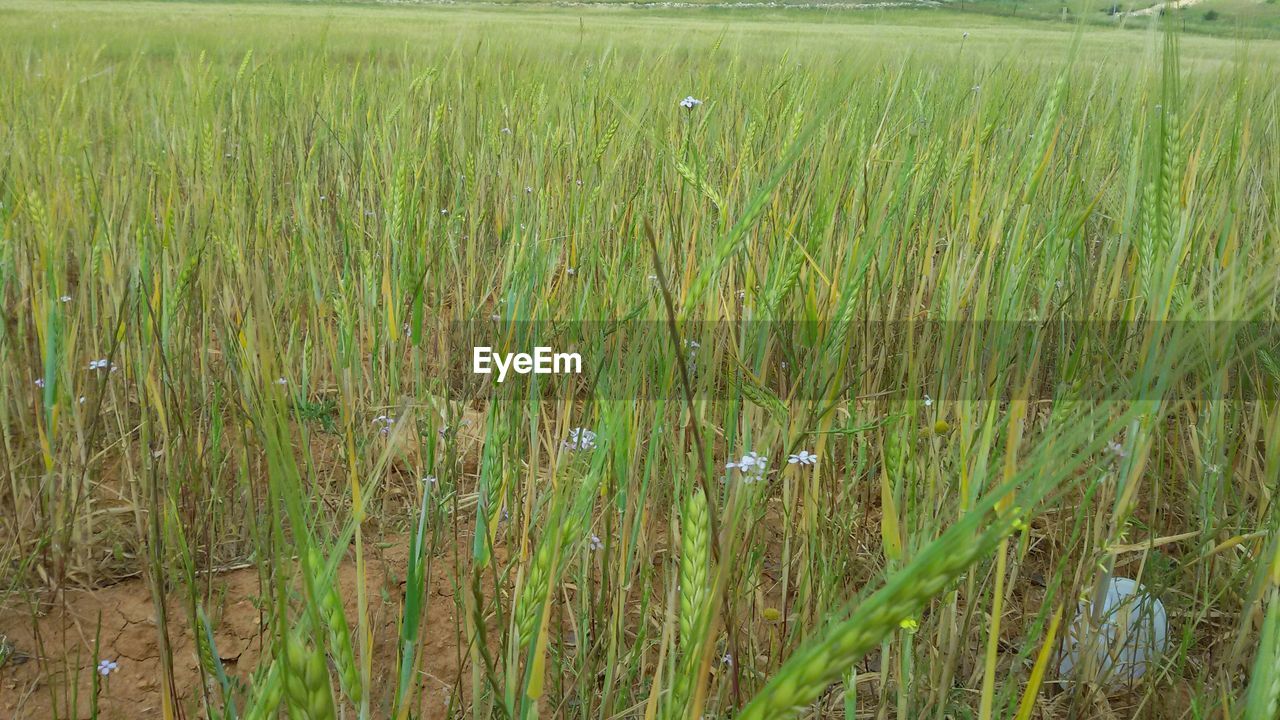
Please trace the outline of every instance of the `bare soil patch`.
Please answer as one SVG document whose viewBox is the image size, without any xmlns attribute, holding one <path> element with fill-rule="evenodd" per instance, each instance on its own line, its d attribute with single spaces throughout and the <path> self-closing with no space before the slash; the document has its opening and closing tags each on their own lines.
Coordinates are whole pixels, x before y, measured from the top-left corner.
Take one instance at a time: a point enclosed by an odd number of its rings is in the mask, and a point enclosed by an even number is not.
<svg viewBox="0 0 1280 720">
<path fill-rule="evenodd" d="M 100 679 L 97 701 L 100 719 L 127 720 L 160 716 L 164 689 L 160 647 L 161 630 L 150 590 L 141 578 L 94 590 L 66 590 L 36 609 L 13 597 L 0 611 L 0 636 L 6 637 L 12 654 L 0 669 L 0 717 L 18 720 L 55 717 L 91 718 L 96 672 L 95 638 L 100 636 L 98 659 L 115 661 L 118 668 Z M 217 652 L 229 676 L 247 683 L 270 633 L 260 599 L 265 591 L 256 568 L 244 568 L 221 573 L 211 580 L 208 607 Z M 407 551 L 401 538 L 388 538 L 385 551 L 366 554 L 366 584 L 373 646 L 374 716 L 385 714 L 394 685 L 397 635 Z M 421 673 L 426 691 L 417 717 L 442 718 L 460 671 L 451 557 L 441 556 L 431 562 Z M 205 718 L 203 696 L 207 690 L 216 699 L 218 690 L 213 679 L 202 679 L 186 592 L 174 591 L 166 600 L 167 630 L 174 660 L 175 690 L 183 717 Z M 354 633 L 356 586 L 359 581 L 354 562 L 347 560 L 339 568 L 337 581 Z"/>
</svg>

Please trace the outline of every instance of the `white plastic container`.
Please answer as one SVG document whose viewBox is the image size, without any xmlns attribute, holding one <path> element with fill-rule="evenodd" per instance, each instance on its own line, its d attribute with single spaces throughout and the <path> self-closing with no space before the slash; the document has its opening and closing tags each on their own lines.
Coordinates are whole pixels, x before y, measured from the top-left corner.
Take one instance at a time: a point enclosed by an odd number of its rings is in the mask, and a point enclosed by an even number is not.
<svg viewBox="0 0 1280 720">
<path fill-rule="evenodd" d="M 1167 649 L 1168 635 L 1167 615 L 1163 604 L 1132 579 L 1117 577 L 1107 581 L 1102 607 L 1092 614 L 1091 603 L 1083 601 L 1064 641 L 1064 651 L 1059 664 L 1060 677 L 1067 682 L 1091 681 L 1110 686 L 1128 684 L 1144 675 Z M 1076 677 L 1082 671 L 1087 653 L 1093 654 L 1092 678 Z"/>
</svg>

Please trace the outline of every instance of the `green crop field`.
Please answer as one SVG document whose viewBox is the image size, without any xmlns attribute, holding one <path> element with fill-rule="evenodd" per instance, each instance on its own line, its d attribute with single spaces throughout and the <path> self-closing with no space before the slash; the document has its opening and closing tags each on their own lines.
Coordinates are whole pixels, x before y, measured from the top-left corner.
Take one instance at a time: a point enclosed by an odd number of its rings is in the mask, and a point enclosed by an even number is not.
<svg viewBox="0 0 1280 720">
<path fill-rule="evenodd" d="M 1239 0 L 1101 23 L 1041 3 L 847 9 L 0 1 L 0 717 L 261 719 L 554 718 L 1277 718 L 1280 672 L 1280 42 L 1267 38 L 1273 15 Z M 476 373 L 477 347 L 508 353 L 546 347 L 581 357 L 580 373 L 498 375 Z M 1216 4 L 1240 20 L 1179 21 Z"/>
</svg>

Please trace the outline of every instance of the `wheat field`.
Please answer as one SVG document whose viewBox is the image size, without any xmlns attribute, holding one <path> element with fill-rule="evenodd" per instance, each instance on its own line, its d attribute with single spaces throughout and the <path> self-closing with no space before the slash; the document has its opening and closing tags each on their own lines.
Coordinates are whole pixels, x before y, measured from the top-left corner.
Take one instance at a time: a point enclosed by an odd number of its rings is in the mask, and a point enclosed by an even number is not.
<svg viewBox="0 0 1280 720">
<path fill-rule="evenodd" d="M 538 7 L 0 1 L 0 716 L 19 718 L 779 718 L 1276 718 L 1280 691 L 1280 334 L 1280 43 L 1199 38 L 1168 23 L 1118 30 L 890 9 L 853 13 Z M 471 373 L 473 347 L 517 350 L 544 344 L 581 353 L 581 374 L 507 378 Z M 1104 595 L 1133 580 L 1136 600 L 1133 624 L 1103 617 Z"/>
</svg>

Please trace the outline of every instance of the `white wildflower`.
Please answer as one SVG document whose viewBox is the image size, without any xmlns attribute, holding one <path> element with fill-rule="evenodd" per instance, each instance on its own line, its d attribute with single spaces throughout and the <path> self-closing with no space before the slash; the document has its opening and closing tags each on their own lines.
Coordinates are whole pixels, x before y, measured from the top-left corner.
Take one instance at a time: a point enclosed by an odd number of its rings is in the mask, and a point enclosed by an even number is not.
<svg viewBox="0 0 1280 720">
<path fill-rule="evenodd" d="M 805 450 L 801 450 L 799 453 L 791 454 L 788 458 L 788 464 L 794 464 L 811 466 L 816 464 L 817 456 Z"/>
<path fill-rule="evenodd" d="M 766 472 L 768 461 L 767 457 L 753 451 L 749 451 L 736 461 L 727 463 L 725 469 L 738 469 L 743 474 L 743 482 L 750 483 L 762 478 Z"/>
<path fill-rule="evenodd" d="M 679 102 L 680 107 L 687 109 L 693 109 L 703 104 L 702 100 L 697 99 L 692 96 L 688 96 Z"/>
<path fill-rule="evenodd" d="M 595 445 L 596 433 L 586 428 L 577 427 L 571 430 L 568 438 L 562 442 L 563 449 L 578 451 L 586 451 L 594 449 Z"/>
</svg>

